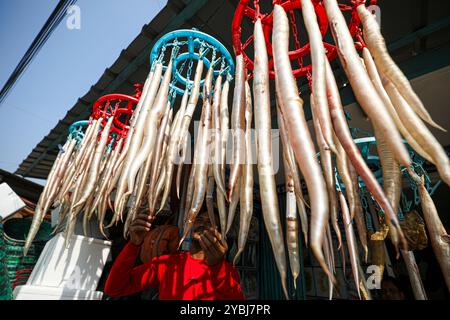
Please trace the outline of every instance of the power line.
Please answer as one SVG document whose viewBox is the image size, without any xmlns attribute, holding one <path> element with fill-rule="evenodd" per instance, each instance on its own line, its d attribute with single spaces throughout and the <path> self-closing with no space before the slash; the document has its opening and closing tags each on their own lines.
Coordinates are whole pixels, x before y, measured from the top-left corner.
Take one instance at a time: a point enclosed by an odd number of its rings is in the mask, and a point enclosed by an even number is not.
<svg viewBox="0 0 450 320">
<path fill-rule="evenodd" d="M 68 8 L 76 2 L 76 0 L 60 0 L 59 2 L 34 40 L 12 73 L 0 92 L 0 105 L 4 100 L 20 77 L 36 55 L 62 20 L 64 17 Z"/>
</svg>

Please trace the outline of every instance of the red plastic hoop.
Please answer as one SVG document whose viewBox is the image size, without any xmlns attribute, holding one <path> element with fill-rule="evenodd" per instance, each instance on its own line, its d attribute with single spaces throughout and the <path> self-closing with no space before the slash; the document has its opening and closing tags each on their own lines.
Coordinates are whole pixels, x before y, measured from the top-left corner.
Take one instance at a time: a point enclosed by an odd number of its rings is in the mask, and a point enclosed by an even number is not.
<svg viewBox="0 0 450 320">
<path fill-rule="evenodd" d="M 232 24 L 232 41 L 236 56 L 242 52 L 249 73 L 253 70 L 254 66 L 253 61 L 245 52 L 246 48 L 253 40 L 251 35 L 246 41 L 242 42 L 241 26 L 244 16 L 251 19 L 253 23 L 256 19 L 256 10 L 250 7 L 250 0 L 240 0 L 235 12 Z M 275 78 L 272 48 L 270 39 L 273 25 L 273 11 L 269 14 L 260 14 L 266 41 L 267 52 L 269 56 L 269 74 L 270 78 Z M 313 0 L 314 8 L 318 19 L 319 27 L 323 38 L 328 30 L 328 19 L 322 1 L 318 0 Z M 353 11 L 349 25 L 350 34 L 354 37 L 360 33 L 360 21 L 356 11 L 356 3 L 351 1 L 351 5 L 340 5 L 342 11 Z M 301 47 L 289 52 L 290 61 L 301 59 L 310 53 L 310 47 L 308 42 Z M 274 1 L 281 5 L 286 12 L 289 12 L 301 9 L 301 0 L 285 0 L 283 1 Z M 324 42 L 324 45 L 328 59 L 331 61 L 337 57 L 336 47 L 334 45 Z M 311 71 L 311 65 L 304 65 L 292 71 L 295 78 L 303 76 L 307 74 Z"/>
<path fill-rule="evenodd" d="M 106 126 L 107 118 L 114 117 L 113 123 L 110 132 L 116 134 L 121 137 L 126 137 L 129 127 L 129 121 L 138 102 L 142 92 L 142 85 L 136 84 L 135 86 L 136 90 L 136 94 L 132 96 L 121 94 L 108 94 L 101 97 L 96 101 L 94 102 L 92 112 L 91 119 L 96 119 L 103 118 L 102 126 Z M 122 119 L 124 114 L 126 118 Z"/>
</svg>

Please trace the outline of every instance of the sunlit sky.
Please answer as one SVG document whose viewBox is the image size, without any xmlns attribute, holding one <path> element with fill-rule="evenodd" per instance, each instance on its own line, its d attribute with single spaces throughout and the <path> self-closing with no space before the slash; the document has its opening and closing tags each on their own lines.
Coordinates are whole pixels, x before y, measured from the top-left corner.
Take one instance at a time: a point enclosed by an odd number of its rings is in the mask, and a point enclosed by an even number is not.
<svg viewBox="0 0 450 320">
<path fill-rule="evenodd" d="M 140 32 L 144 24 L 148 23 L 166 4 L 167 0 L 77 0 L 76 5 L 80 7 L 81 29 L 68 29 L 65 18 L 47 41 L 0 106 L 0 168 L 13 173 L 31 151 L 50 131 L 75 103 L 77 99 L 87 93 L 91 86 L 96 83 L 107 67 L 111 66 L 121 53 Z M 58 0 L 0 0 L 0 44 L 1 48 L 0 71 L 0 85 L 3 86 L 58 3 Z M 29 179 L 36 182 L 43 183 L 38 179 Z"/>
</svg>

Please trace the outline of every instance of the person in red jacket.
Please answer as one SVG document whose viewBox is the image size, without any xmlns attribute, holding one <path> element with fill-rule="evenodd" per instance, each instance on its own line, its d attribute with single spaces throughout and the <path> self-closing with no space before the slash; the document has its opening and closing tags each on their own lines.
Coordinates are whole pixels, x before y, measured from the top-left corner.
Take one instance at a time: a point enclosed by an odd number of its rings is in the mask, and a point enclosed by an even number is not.
<svg viewBox="0 0 450 320">
<path fill-rule="evenodd" d="M 131 295 L 152 287 L 158 287 L 160 300 L 245 300 L 240 284 L 239 276 L 236 270 L 224 257 L 228 247 L 218 230 L 211 227 L 211 223 L 207 211 L 202 210 L 195 222 L 192 229 L 192 244 L 189 252 L 181 252 L 154 257 L 150 262 L 135 266 L 145 234 L 150 230 L 152 219 L 146 214 L 139 214 L 130 227 L 130 240 L 118 256 L 113 265 L 105 285 L 104 292 L 107 296 L 116 297 Z"/>
</svg>

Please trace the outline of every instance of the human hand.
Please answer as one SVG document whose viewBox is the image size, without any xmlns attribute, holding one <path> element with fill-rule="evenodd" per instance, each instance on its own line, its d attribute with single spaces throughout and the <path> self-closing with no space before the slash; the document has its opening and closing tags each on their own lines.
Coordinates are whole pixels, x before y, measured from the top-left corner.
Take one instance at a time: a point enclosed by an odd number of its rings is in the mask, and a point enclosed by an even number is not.
<svg viewBox="0 0 450 320">
<path fill-rule="evenodd" d="M 198 236 L 197 240 L 199 241 L 200 245 L 204 252 L 205 256 L 206 263 L 211 266 L 215 265 L 221 262 L 224 256 L 228 250 L 228 246 L 226 242 L 222 237 L 220 233 L 214 228 L 210 228 L 205 230 L 202 234 Z"/>
<path fill-rule="evenodd" d="M 142 213 L 137 215 L 137 216 L 130 226 L 130 239 L 131 243 L 138 246 L 141 245 L 147 232 L 149 232 L 153 222 L 154 218 L 155 217 L 144 213 Z"/>
</svg>

